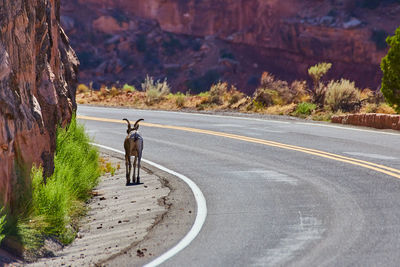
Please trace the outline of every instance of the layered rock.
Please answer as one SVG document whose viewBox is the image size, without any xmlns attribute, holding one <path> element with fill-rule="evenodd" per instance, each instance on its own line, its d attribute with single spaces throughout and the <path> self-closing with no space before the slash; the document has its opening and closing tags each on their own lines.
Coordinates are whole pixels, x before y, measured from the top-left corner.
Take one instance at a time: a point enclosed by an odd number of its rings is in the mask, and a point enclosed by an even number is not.
<svg viewBox="0 0 400 267">
<path fill-rule="evenodd" d="M 387 129 L 400 130 L 400 115 L 383 114 L 375 113 L 369 113 L 365 114 L 352 114 L 336 116 L 332 116 L 332 122 L 335 123 L 348 124 L 352 125 L 361 126 L 371 127 L 379 129 Z"/>
<path fill-rule="evenodd" d="M 70 47 L 68 39 L 60 25 L 60 0 L 0 0 L 0 21 L 0 202 L 11 204 L 21 191 L 30 184 L 30 171 L 33 164 L 43 166 L 45 176 L 51 175 L 54 168 L 54 158 L 56 129 L 58 125 L 66 125 L 70 120 L 76 106 L 75 95 L 78 61 L 74 51 Z"/>
<path fill-rule="evenodd" d="M 264 71 L 268 71 L 283 79 L 303 79 L 307 77 L 307 68 L 317 62 L 328 61 L 334 63 L 329 78 L 339 79 L 343 77 L 357 81 L 358 87 L 369 87 L 374 89 L 379 85 L 380 77 L 379 62 L 386 52 L 384 40 L 386 34 L 393 33 L 395 28 L 400 25 L 400 4 L 387 0 L 373 10 L 362 5 L 360 0 L 289 0 L 285 1 L 269 0 L 145 0 L 72 0 L 65 3 L 66 21 L 75 21 L 75 25 L 87 25 L 83 27 L 74 26 L 70 33 L 80 39 L 76 49 L 86 52 L 92 48 L 91 55 L 100 58 L 100 63 L 124 60 L 126 53 L 121 57 L 119 49 L 110 47 L 103 53 L 102 47 L 110 37 L 118 35 L 123 43 L 132 39 L 130 53 L 135 55 L 135 59 L 141 58 L 135 49 L 136 38 L 130 36 L 141 35 L 153 41 L 154 35 L 147 35 L 148 31 L 142 31 L 138 25 L 136 17 L 155 21 L 163 31 L 178 35 L 197 37 L 211 49 L 203 50 L 207 59 L 217 48 L 217 56 L 215 60 L 202 60 L 201 56 L 180 50 L 180 58 L 169 58 L 152 54 L 150 56 L 160 62 L 159 66 L 166 64 L 190 65 L 197 79 L 218 64 L 218 50 L 228 50 L 233 55 L 238 67 L 230 72 L 217 70 L 221 77 L 236 84 L 242 89 L 248 86 L 249 82 L 254 76 L 258 77 Z M 97 71 L 99 80 L 104 77 L 127 81 L 128 77 L 136 74 L 136 68 L 130 69 L 128 63 L 125 71 L 113 75 L 104 68 Z M 136 60 L 134 66 L 139 65 L 153 75 L 168 76 L 169 70 L 155 70 L 144 63 Z M 183 73 L 187 77 L 189 73 L 183 66 L 175 76 L 169 75 L 169 81 L 176 80 L 182 84 L 185 79 L 178 73 Z M 93 41 L 78 37 L 84 34 L 91 37 Z M 82 76 L 84 83 L 93 75 Z M 97 65 L 84 69 L 84 74 Z M 158 50 L 156 42 L 151 49 Z M 157 45 L 165 45 L 162 39 Z M 190 63 L 184 61 L 189 58 L 193 58 Z M 108 54 L 108 58 L 104 58 L 103 54 Z M 213 42 L 210 38 L 221 42 Z"/>
</svg>

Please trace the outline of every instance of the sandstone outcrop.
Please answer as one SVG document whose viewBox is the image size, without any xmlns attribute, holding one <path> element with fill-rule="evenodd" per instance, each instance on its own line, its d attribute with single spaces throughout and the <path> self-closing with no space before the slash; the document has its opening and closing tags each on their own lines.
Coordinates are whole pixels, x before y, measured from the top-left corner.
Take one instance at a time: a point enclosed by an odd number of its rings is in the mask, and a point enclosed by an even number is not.
<svg viewBox="0 0 400 267">
<path fill-rule="evenodd" d="M 307 67 L 322 61 L 333 62 L 333 67 L 329 74 L 332 79 L 346 78 L 356 81 L 358 87 L 376 89 L 380 82 L 380 73 L 379 63 L 386 50 L 384 41 L 387 34 L 392 34 L 400 24 L 400 4 L 387 0 L 382 0 L 380 5 L 372 9 L 362 5 L 363 0 L 288 0 L 284 1 L 270 0 L 140 0 L 71 0 L 63 2 L 63 14 L 69 18 L 64 21 L 74 21 L 77 26 L 69 32 L 76 42 L 74 46 L 82 57 L 89 62 L 89 66 L 83 66 L 81 80 L 86 83 L 91 79 L 99 82 L 118 81 L 140 84 L 146 72 L 158 78 L 168 77 L 168 80 L 183 89 L 199 79 L 207 78 L 206 72 L 210 71 L 221 78 L 235 84 L 242 90 L 252 86 L 263 71 L 271 72 L 279 78 L 290 80 L 307 78 Z M 184 37 L 196 39 L 200 46 L 206 45 L 208 49 L 197 51 L 189 51 L 178 45 L 187 42 Z M 116 76 L 112 68 L 99 68 L 100 64 L 113 65 L 117 58 L 125 62 L 125 67 Z M 218 60 L 224 55 L 233 58 L 237 67 L 233 69 L 227 69 L 220 65 Z M 165 49 L 176 44 L 179 56 L 175 57 L 165 53 Z M 177 64 L 182 66 L 177 72 L 162 67 L 166 64 Z M 143 27 L 138 18 L 154 22 L 151 27 Z M 172 34 L 179 42 L 172 43 L 165 39 L 172 36 L 164 33 Z M 117 36 L 114 46 L 107 42 Z M 92 75 L 97 68 L 96 76 Z M 85 59 L 90 56 L 91 60 Z"/>
<path fill-rule="evenodd" d="M 13 204 L 13 200 L 30 182 L 30 171 L 33 164 L 40 165 L 44 167 L 44 174 L 48 176 L 52 174 L 54 167 L 55 138 L 57 125 L 66 125 L 70 120 L 76 106 L 75 95 L 77 68 L 79 63 L 74 51 L 70 47 L 68 39 L 60 25 L 60 0 L 43 0 L 39 1 L 27 0 L 2 0 L 0 4 L 0 145 L 0 203 Z"/>
</svg>

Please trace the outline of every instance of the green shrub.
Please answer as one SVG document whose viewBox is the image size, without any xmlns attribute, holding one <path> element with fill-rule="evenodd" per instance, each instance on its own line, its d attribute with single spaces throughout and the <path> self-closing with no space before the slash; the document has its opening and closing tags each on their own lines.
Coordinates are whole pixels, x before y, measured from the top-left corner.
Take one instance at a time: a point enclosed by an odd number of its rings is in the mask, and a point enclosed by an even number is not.
<svg viewBox="0 0 400 267">
<path fill-rule="evenodd" d="M 307 115 L 305 116 L 311 115 L 311 113 L 315 110 L 317 106 L 315 104 L 306 102 L 301 102 L 303 103 L 298 104 L 296 108 L 295 113 L 297 115 Z"/>
<path fill-rule="evenodd" d="M 126 92 L 132 92 L 136 91 L 136 87 L 134 85 L 130 85 L 126 83 L 125 83 L 122 88 L 123 91 Z"/>
<path fill-rule="evenodd" d="M 252 105 L 254 109 L 254 110 L 259 111 L 257 110 L 261 110 L 265 108 L 264 104 L 261 102 L 259 102 L 254 99 L 252 101 Z"/>
<path fill-rule="evenodd" d="M 78 124 L 74 115 L 70 124 L 67 129 L 58 128 L 57 132 L 55 158 L 54 160 L 55 166 L 54 174 L 44 182 L 42 168 L 33 167 L 31 173 L 31 198 L 21 205 L 26 207 L 27 212 L 19 214 L 14 214 L 7 223 L 6 232 L 8 237 L 12 239 L 17 239 L 29 251 L 33 252 L 39 247 L 43 245 L 46 236 L 50 236 L 55 237 L 65 244 L 69 243 L 73 240 L 77 229 L 76 220 L 77 216 L 83 213 L 84 209 L 84 203 L 89 199 L 91 190 L 97 185 L 100 172 L 99 166 L 98 151 L 94 147 L 89 144 L 90 138 L 85 134 L 83 126 Z"/>
<path fill-rule="evenodd" d="M 355 83 L 345 79 L 341 79 L 340 81 L 332 81 L 327 85 L 326 90 L 325 104 L 334 112 L 341 110 L 345 112 L 350 112 L 359 109 L 361 106 L 360 95 L 360 91 L 355 87 Z"/>
<path fill-rule="evenodd" d="M 287 82 L 275 79 L 273 75 L 265 71 L 262 75 L 260 85 L 255 91 L 253 95 L 253 99 L 257 102 L 261 103 L 265 107 L 273 105 L 281 105 L 290 103 L 293 100 L 294 96 Z"/>
<path fill-rule="evenodd" d="M 235 104 L 245 96 L 244 93 L 243 93 L 239 91 L 234 87 L 228 92 L 229 94 L 229 104 L 230 106 Z"/>
<path fill-rule="evenodd" d="M 400 113 L 400 27 L 396 29 L 394 36 L 389 36 L 386 40 L 390 48 L 386 56 L 382 59 L 381 64 L 381 68 L 383 73 L 381 89 L 387 103 L 394 108 L 396 112 Z"/>
<path fill-rule="evenodd" d="M 6 223 L 6 216 L 7 216 L 4 212 L 4 208 L 3 206 L 0 210 L 0 245 L 3 239 L 4 239 L 6 235 L 5 231 L 7 230 L 5 229 Z"/>
<path fill-rule="evenodd" d="M 176 99 L 175 97 L 175 103 L 177 106 L 177 107 L 181 108 L 185 106 L 186 96 L 182 93 L 180 92 L 175 95 Z"/>
<path fill-rule="evenodd" d="M 318 104 L 316 105 L 322 106 L 324 102 L 325 96 L 325 87 L 321 82 L 321 78 L 329 71 L 333 64 L 329 63 L 323 62 L 310 67 L 308 71 L 309 76 L 312 78 L 313 82 L 313 87 L 308 89 L 310 94 L 311 94 L 313 103 Z"/>
<path fill-rule="evenodd" d="M 142 90 L 146 92 L 146 101 L 145 99 L 146 104 L 151 105 L 161 100 L 170 93 L 170 88 L 168 84 L 166 79 L 162 82 L 159 80 L 155 82 L 152 77 L 146 76 L 145 81 L 141 84 L 142 88 Z"/>
<path fill-rule="evenodd" d="M 84 93 L 89 91 L 90 90 L 89 87 L 84 84 L 79 84 L 77 87 L 77 93 Z"/>
<path fill-rule="evenodd" d="M 223 102 L 223 98 L 226 93 L 227 93 L 228 89 L 228 84 L 225 82 L 219 82 L 216 84 L 212 85 L 209 91 L 210 94 L 209 99 L 208 101 L 213 104 L 221 105 Z"/>
<path fill-rule="evenodd" d="M 281 105 L 283 102 L 282 98 L 280 97 L 278 92 L 270 89 L 261 88 L 261 87 L 257 89 L 256 90 L 253 95 L 253 99 L 254 101 L 263 105 L 263 107 L 268 107 L 274 105 Z"/>
<path fill-rule="evenodd" d="M 204 91 L 206 92 L 202 92 L 198 94 L 198 96 L 208 98 L 210 96 L 210 92 L 208 91 Z"/>
</svg>

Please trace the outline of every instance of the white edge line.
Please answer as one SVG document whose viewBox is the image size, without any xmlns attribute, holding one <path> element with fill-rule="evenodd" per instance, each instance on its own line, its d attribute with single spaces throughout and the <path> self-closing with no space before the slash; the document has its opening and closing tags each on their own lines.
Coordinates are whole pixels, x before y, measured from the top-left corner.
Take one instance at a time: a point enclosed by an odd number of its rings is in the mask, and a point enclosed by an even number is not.
<svg viewBox="0 0 400 267">
<path fill-rule="evenodd" d="M 205 197 L 197 185 L 191 180 L 187 177 L 158 164 L 148 160 L 142 158 L 143 162 L 144 162 L 181 179 L 189 186 L 193 193 L 197 204 L 197 212 L 194 224 L 188 233 L 176 245 L 160 256 L 143 266 L 146 267 L 150 267 L 157 266 L 174 256 L 178 253 L 185 248 L 194 240 L 201 230 L 207 216 L 207 209 Z M 112 151 L 122 154 L 126 154 L 124 152 L 116 149 L 95 143 L 91 143 L 92 145 Z"/>
<path fill-rule="evenodd" d="M 336 128 L 340 129 L 356 131 L 367 132 L 378 134 L 382 134 L 398 136 L 400 135 L 399 133 L 385 132 L 381 130 L 393 130 L 391 129 L 370 129 L 372 130 L 367 129 L 363 129 L 348 127 L 336 125 L 332 125 L 322 124 L 315 122 L 295 122 L 295 124 L 304 125 L 316 126 L 325 127 Z M 363 127 L 368 127 L 366 126 L 362 126 L 350 125 L 348 126 Z"/>
</svg>

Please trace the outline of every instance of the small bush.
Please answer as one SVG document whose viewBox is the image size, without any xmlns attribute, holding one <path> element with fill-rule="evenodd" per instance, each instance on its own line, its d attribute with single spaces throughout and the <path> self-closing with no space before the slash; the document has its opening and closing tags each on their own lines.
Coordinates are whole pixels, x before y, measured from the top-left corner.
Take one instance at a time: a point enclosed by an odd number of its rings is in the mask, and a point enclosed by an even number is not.
<svg viewBox="0 0 400 267">
<path fill-rule="evenodd" d="M 155 83 L 152 77 L 146 76 L 146 77 L 145 81 L 141 84 L 142 88 L 142 90 L 146 92 L 146 101 L 145 99 L 146 104 L 151 105 L 161 100 L 167 95 L 170 93 L 170 88 L 168 84 L 166 78 L 163 82 L 157 81 Z"/>
<path fill-rule="evenodd" d="M 310 101 L 310 96 L 308 93 L 308 89 L 306 81 L 300 81 L 296 80 L 291 83 L 290 87 L 292 94 L 291 98 L 291 102 L 296 103 L 307 102 L 309 99 Z"/>
<path fill-rule="evenodd" d="M 114 165 L 110 162 L 103 158 L 100 158 L 99 160 L 100 166 L 99 166 L 101 174 L 104 175 L 106 173 L 110 173 L 112 177 L 113 176 L 115 175 L 116 170 L 117 170 L 121 167 L 118 165 Z"/>
<path fill-rule="evenodd" d="M 228 100 L 229 106 L 231 106 L 237 103 L 243 98 L 244 98 L 245 94 L 239 91 L 235 86 L 231 86 L 231 88 L 228 92 Z"/>
<path fill-rule="evenodd" d="M 291 103 L 294 97 L 293 93 L 289 87 L 287 81 L 276 80 L 274 76 L 267 72 L 265 72 L 262 74 L 260 87 L 256 89 L 253 95 L 253 99 L 257 102 L 262 103 L 265 108 L 272 105 L 282 105 Z"/>
<path fill-rule="evenodd" d="M 4 207 L 3 206 L 0 210 L 0 245 L 2 241 L 5 237 L 6 235 L 5 231 L 6 231 L 5 225 L 6 227 L 6 216 L 7 216 L 4 211 Z"/>
<path fill-rule="evenodd" d="M 186 100 L 186 96 L 182 93 L 177 93 L 176 95 L 175 102 L 176 106 L 180 108 L 184 107 L 185 105 Z"/>
<path fill-rule="evenodd" d="M 125 83 L 122 88 L 123 91 L 126 92 L 133 92 L 137 91 L 134 85 L 130 85 L 126 83 Z"/>
<path fill-rule="evenodd" d="M 228 84 L 225 82 L 218 82 L 218 83 L 211 86 L 209 93 L 210 93 L 209 100 L 210 103 L 220 105 L 223 103 L 223 98 L 226 93 L 227 93 L 228 89 Z"/>
<path fill-rule="evenodd" d="M 400 27 L 398 27 L 395 32 L 395 36 L 389 36 L 386 40 L 390 47 L 390 48 L 386 56 L 382 59 L 381 64 L 381 69 L 383 73 L 381 90 L 384 96 L 387 103 L 391 106 L 400 114 Z"/>
<path fill-rule="evenodd" d="M 358 109 L 361 107 L 360 94 L 359 90 L 355 86 L 354 82 L 349 82 L 351 81 L 344 79 L 339 80 L 341 81 L 332 81 L 327 85 L 326 92 L 325 104 L 330 107 L 331 110 L 335 112 L 341 110 L 345 112 L 350 112 Z"/>
<path fill-rule="evenodd" d="M 110 90 L 110 95 L 113 97 L 118 96 L 121 92 L 120 90 L 113 86 Z"/>
<path fill-rule="evenodd" d="M 380 106 L 379 104 L 376 110 L 376 113 L 393 114 L 396 114 L 396 112 L 394 108 L 385 103 L 381 103 Z"/>
<path fill-rule="evenodd" d="M 299 104 L 298 104 L 296 108 L 295 113 L 297 115 L 307 115 L 305 116 L 311 115 L 311 113 L 315 110 L 317 106 L 316 105 L 312 103 L 303 102 Z"/>
<path fill-rule="evenodd" d="M 208 91 L 204 91 L 206 92 L 202 92 L 197 95 L 201 97 L 208 98 L 210 96 L 210 92 Z"/>
<path fill-rule="evenodd" d="M 364 105 L 361 110 L 362 113 L 376 113 L 378 106 L 377 104 L 373 103 L 368 103 Z"/>
<path fill-rule="evenodd" d="M 77 88 L 77 93 L 82 93 L 89 92 L 90 88 L 89 90 L 89 87 L 84 84 L 79 84 Z"/>
<path fill-rule="evenodd" d="M 311 94 L 313 103 L 318 104 L 316 105 L 322 106 L 324 102 L 325 96 L 325 87 L 321 82 L 321 78 L 329 71 L 333 64 L 329 63 L 323 62 L 310 67 L 308 71 L 309 76 L 312 78 L 313 82 L 313 87 L 308 89 L 310 94 Z"/>
<path fill-rule="evenodd" d="M 264 104 L 261 102 L 259 102 L 254 99 L 252 101 L 252 105 L 254 110 L 257 111 L 261 110 L 265 108 Z"/>
</svg>

